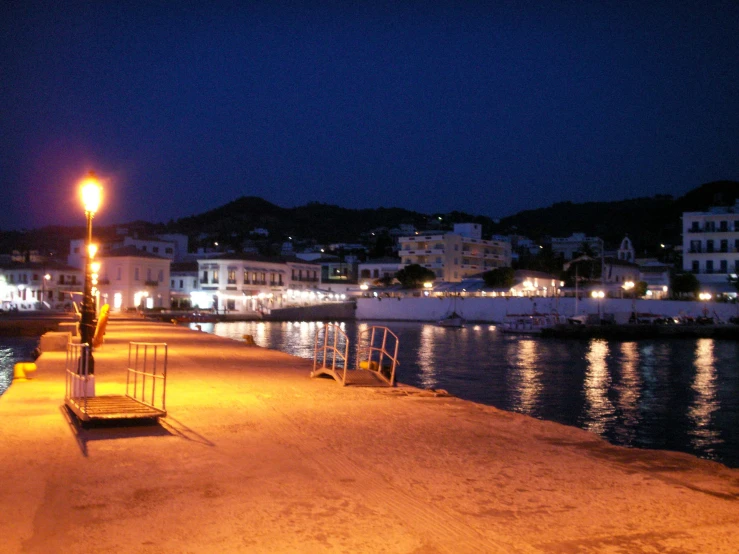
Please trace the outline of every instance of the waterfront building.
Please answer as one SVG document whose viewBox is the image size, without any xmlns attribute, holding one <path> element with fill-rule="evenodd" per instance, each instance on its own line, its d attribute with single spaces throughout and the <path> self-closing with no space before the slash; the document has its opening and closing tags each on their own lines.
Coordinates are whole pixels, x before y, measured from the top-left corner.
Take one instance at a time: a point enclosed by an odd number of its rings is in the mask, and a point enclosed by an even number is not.
<svg viewBox="0 0 739 554">
<path fill-rule="evenodd" d="M 199 290 L 198 267 L 197 261 L 189 262 L 172 263 L 170 267 L 170 304 L 173 309 L 186 309 L 192 307 L 192 293 Z"/>
<path fill-rule="evenodd" d="M 16 310 L 23 311 L 51 309 L 56 310 L 72 310 L 74 301 L 79 303 L 81 299 L 83 283 L 83 274 L 81 270 L 66 265 L 50 262 L 10 262 L 0 264 L 0 300 L 3 310 Z"/>
<path fill-rule="evenodd" d="M 372 284 L 381 279 L 394 279 L 396 274 L 405 266 L 399 258 L 391 257 L 384 257 L 368 260 L 358 265 L 359 277 L 360 281 L 367 284 Z"/>
<path fill-rule="evenodd" d="M 218 257 L 198 260 L 199 290 L 191 293 L 193 304 L 204 309 L 242 313 L 268 313 L 273 309 L 319 300 L 319 289 L 321 266 L 297 259 L 271 258 L 235 254 Z"/>
<path fill-rule="evenodd" d="M 567 261 L 572 260 L 576 254 L 584 254 L 589 249 L 590 255 L 599 256 L 603 254 L 603 240 L 597 237 L 589 237 L 582 233 L 574 233 L 568 237 L 551 237 L 551 251 L 556 255 L 561 255 Z"/>
<path fill-rule="evenodd" d="M 713 207 L 705 212 L 683 212 L 683 270 L 695 274 L 703 288 L 715 294 L 736 294 L 736 289 L 728 283 L 729 276 L 739 274 L 739 201 L 732 207 Z"/>
<path fill-rule="evenodd" d="M 511 296 L 526 297 L 531 297 L 535 296 L 544 297 L 552 297 L 559 296 L 564 285 L 564 281 L 559 280 L 557 277 L 547 273 L 529 270 L 516 270 L 514 273 L 514 283 L 509 292 Z"/>
<path fill-rule="evenodd" d="M 97 287 L 99 298 L 99 305 L 109 304 L 114 312 L 141 309 L 170 308 L 170 259 L 140 250 L 133 245 L 121 248 L 97 254 L 95 258 L 100 264 Z"/>
<path fill-rule="evenodd" d="M 437 279 L 449 282 L 458 282 L 466 277 L 500 267 L 509 267 L 511 263 L 511 250 L 509 242 L 502 240 L 485 240 L 481 238 L 482 230 L 480 224 L 472 223 L 455 224 L 453 232 L 442 234 L 416 234 L 399 238 L 399 253 L 403 266 L 418 264 L 433 271 Z"/>
</svg>

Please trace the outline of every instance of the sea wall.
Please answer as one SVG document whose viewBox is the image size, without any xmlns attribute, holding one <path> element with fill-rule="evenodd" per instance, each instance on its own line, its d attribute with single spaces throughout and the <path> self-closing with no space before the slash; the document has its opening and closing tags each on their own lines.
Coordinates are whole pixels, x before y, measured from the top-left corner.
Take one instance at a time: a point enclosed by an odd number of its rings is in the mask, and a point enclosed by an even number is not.
<svg viewBox="0 0 739 554">
<path fill-rule="evenodd" d="M 349 320 L 355 318 L 355 302 L 343 302 L 341 303 L 324 303 L 311 306 L 295 307 L 277 309 L 273 309 L 270 314 L 264 316 L 264 320 L 281 321 L 295 321 L 304 320 L 309 321 L 332 320 Z"/>
<path fill-rule="evenodd" d="M 696 317 L 702 315 L 707 307 L 709 316 L 717 315 L 724 320 L 739 314 L 738 306 L 733 304 L 651 300 L 607 299 L 597 301 L 591 298 L 584 298 L 576 302 L 574 298 L 467 297 L 451 297 L 389 298 L 361 298 L 357 300 L 356 318 L 363 320 L 394 320 L 435 321 L 443 318 L 455 311 L 469 321 L 502 322 L 508 314 L 529 314 L 534 312 L 547 313 L 554 311 L 566 316 L 578 314 L 599 314 L 599 301 L 601 313 L 613 314 L 617 323 L 626 323 L 633 309 L 639 312 L 671 316 L 687 315 Z"/>
</svg>

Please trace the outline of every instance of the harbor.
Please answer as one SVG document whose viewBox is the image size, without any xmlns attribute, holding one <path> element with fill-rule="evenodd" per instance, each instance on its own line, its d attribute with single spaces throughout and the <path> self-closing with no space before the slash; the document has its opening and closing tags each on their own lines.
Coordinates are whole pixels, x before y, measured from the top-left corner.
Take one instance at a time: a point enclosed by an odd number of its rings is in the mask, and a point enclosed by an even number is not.
<svg viewBox="0 0 739 554">
<path fill-rule="evenodd" d="M 310 379 L 312 361 L 169 324 L 111 320 L 104 346 L 95 352 L 97 394 L 118 394 L 124 387 L 128 341 L 166 342 L 169 346 L 167 416 L 152 425 L 83 427 L 64 408 L 64 352 L 45 352 L 38 360 L 34 379 L 14 383 L 0 399 L 2 481 L 0 491 L 8 528 L 0 552 L 53 552 L 79 550 L 142 552 L 514 552 L 612 551 L 614 547 L 630 551 L 734 552 L 739 544 L 739 470 L 681 453 L 615 447 L 589 432 L 406 385 L 389 388 L 342 387 L 332 379 Z"/>
</svg>

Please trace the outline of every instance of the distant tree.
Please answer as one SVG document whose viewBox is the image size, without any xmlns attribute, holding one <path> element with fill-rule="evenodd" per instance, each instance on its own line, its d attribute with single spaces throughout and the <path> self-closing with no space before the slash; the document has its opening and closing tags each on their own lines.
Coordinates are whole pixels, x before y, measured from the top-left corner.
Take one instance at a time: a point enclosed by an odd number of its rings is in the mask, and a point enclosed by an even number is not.
<svg viewBox="0 0 739 554">
<path fill-rule="evenodd" d="M 674 295 L 678 297 L 688 295 L 697 296 L 700 286 L 699 282 L 695 275 L 691 273 L 681 273 L 673 276 L 671 286 Z"/>
<path fill-rule="evenodd" d="M 370 251 L 369 258 L 381 258 L 392 254 L 393 246 L 393 239 L 386 231 L 377 235 Z"/>
<path fill-rule="evenodd" d="M 639 281 L 635 283 L 633 291 L 635 297 L 642 297 L 646 295 L 648 288 L 648 283 L 644 281 Z"/>
<path fill-rule="evenodd" d="M 594 280 L 600 277 L 601 271 L 601 259 L 584 259 L 578 261 L 572 262 L 564 273 L 565 280 L 568 287 L 575 286 L 576 276 L 578 283 Z"/>
<path fill-rule="evenodd" d="M 514 269 L 525 269 L 543 272 L 560 277 L 562 273 L 564 262 L 562 255 L 554 253 L 549 245 L 545 245 L 539 248 L 538 254 L 533 254 L 527 249 L 520 249 L 518 260 L 514 264 Z"/>
<path fill-rule="evenodd" d="M 403 287 L 410 288 L 421 288 L 425 282 L 433 281 L 436 277 L 434 272 L 418 264 L 410 264 L 396 273 L 396 277 Z"/>
<path fill-rule="evenodd" d="M 492 288 L 503 288 L 508 289 L 514 285 L 514 269 L 510 267 L 504 267 L 502 268 L 498 268 L 485 272 L 482 277 L 483 277 L 486 286 Z"/>
<path fill-rule="evenodd" d="M 375 281 L 375 284 L 385 286 L 387 286 L 392 285 L 395 279 L 394 277 L 389 275 L 385 275 Z"/>
</svg>

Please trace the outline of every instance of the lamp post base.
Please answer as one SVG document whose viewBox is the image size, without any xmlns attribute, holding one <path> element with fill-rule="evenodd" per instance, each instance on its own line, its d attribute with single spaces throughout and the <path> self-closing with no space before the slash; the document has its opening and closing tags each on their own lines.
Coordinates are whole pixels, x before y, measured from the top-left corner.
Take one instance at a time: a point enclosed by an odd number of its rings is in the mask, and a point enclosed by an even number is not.
<svg viewBox="0 0 739 554">
<path fill-rule="evenodd" d="M 72 397 L 79 398 L 87 397 L 88 398 L 95 397 L 95 375 L 90 375 L 85 379 L 74 379 L 72 385 Z"/>
</svg>

